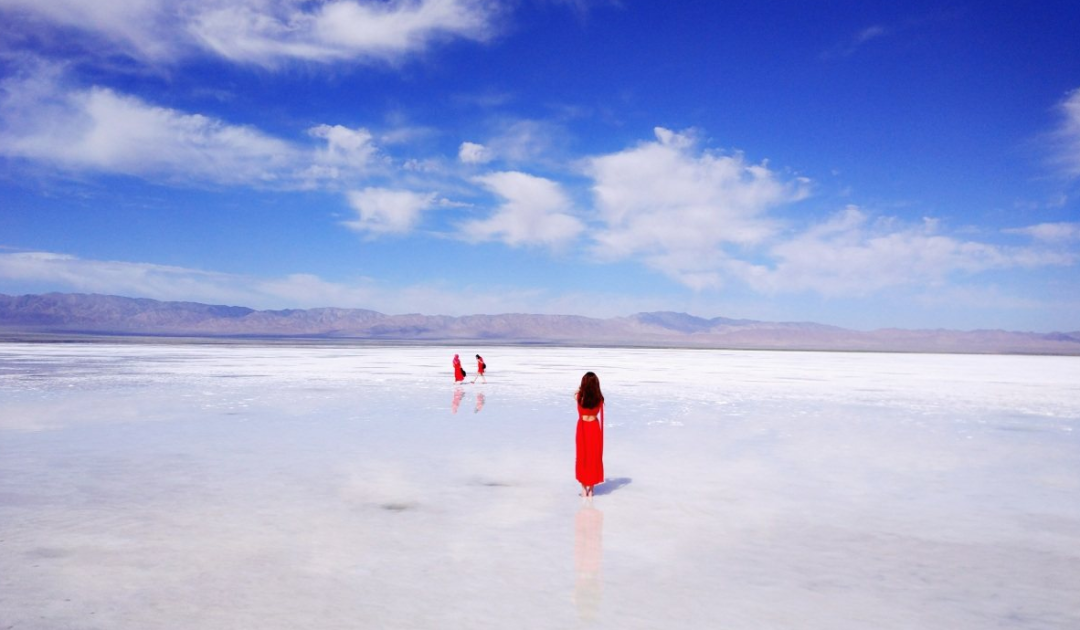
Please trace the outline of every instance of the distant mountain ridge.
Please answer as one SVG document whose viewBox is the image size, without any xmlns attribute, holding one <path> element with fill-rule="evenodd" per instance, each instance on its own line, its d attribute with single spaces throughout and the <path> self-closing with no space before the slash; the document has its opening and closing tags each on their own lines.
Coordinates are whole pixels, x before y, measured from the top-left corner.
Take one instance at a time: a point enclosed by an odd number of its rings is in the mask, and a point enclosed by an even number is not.
<svg viewBox="0 0 1080 630">
<path fill-rule="evenodd" d="M 885 329 L 867 332 L 808 322 L 769 322 L 718 317 L 707 319 L 676 312 L 656 312 L 604 319 L 567 315 L 512 314 L 452 316 L 411 314 L 389 315 L 366 309 L 327 308 L 271 310 L 91 294 L 52 293 L 40 295 L 0 296 L 0 334 L 110 335 L 356 339 L 395 341 L 445 341 L 699 347 L 745 349 L 826 350 L 1050 354 L 1080 355 L 1080 332 L 1035 333 L 988 330 L 973 331 Z"/>
</svg>

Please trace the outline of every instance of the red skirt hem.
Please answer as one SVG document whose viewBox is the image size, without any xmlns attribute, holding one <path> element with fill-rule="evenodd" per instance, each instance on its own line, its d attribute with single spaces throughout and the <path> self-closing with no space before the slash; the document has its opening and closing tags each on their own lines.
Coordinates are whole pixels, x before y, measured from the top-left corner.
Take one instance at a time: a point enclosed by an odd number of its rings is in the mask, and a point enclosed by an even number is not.
<svg viewBox="0 0 1080 630">
<path fill-rule="evenodd" d="M 579 420 L 577 424 L 576 441 L 576 457 L 575 468 L 576 478 L 579 483 L 586 486 L 595 485 L 604 482 L 603 447 L 603 431 L 598 421 L 589 421 Z"/>
</svg>

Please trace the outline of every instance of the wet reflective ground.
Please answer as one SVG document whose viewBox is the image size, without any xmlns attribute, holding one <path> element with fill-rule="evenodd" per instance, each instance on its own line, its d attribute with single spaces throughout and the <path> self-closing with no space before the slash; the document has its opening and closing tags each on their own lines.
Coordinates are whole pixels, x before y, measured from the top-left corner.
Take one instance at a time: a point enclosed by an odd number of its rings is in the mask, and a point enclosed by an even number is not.
<svg viewBox="0 0 1080 630">
<path fill-rule="evenodd" d="M 1077 628 L 1080 619 L 1080 359 L 1037 357 L 484 347 L 488 384 L 452 384 L 451 356 L 472 356 L 479 348 L 225 344 L 0 344 L 0 628 L 473 628 L 499 625 L 520 628 Z M 579 499 L 573 478 L 574 390 L 585 369 L 598 372 L 608 401 L 605 465 L 610 479 L 588 504 Z"/>
</svg>

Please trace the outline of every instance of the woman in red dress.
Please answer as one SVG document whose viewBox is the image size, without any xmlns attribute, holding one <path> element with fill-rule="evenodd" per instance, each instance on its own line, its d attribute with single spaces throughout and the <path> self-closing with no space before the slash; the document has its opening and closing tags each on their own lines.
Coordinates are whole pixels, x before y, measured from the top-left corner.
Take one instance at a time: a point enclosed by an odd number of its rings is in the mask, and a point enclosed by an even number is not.
<svg viewBox="0 0 1080 630">
<path fill-rule="evenodd" d="M 461 362 L 458 355 L 456 353 L 453 358 L 454 378 L 455 382 L 463 382 L 465 378 L 465 372 L 462 367 Z"/>
<path fill-rule="evenodd" d="M 604 400 L 597 375 L 590 371 L 583 376 L 579 389 L 575 396 L 578 409 L 578 419 L 576 433 L 576 479 L 582 486 L 582 496 L 593 496 L 594 485 L 604 482 L 603 446 Z"/>
<path fill-rule="evenodd" d="M 486 364 L 483 359 L 479 354 L 476 354 L 477 364 L 477 376 L 474 376 L 473 383 L 475 383 L 477 378 L 483 378 L 483 382 L 486 383 L 486 377 L 484 376 L 486 368 Z"/>
</svg>

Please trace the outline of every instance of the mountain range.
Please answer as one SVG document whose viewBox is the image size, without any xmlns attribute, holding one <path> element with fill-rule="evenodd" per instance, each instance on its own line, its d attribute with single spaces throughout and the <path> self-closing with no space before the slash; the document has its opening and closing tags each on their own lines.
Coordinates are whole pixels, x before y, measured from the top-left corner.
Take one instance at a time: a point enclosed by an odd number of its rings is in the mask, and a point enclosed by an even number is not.
<svg viewBox="0 0 1080 630">
<path fill-rule="evenodd" d="M 434 342 L 525 343 L 693 347 L 752 349 L 1051 354 L 1080 355 L 1080 331 L 1067 333 L 1039 333 L 992 330 L 969 331 L 884 329 L 864 332 L 809 322 L 770 322 L 718 317 L 707 319 L 677 312 L 653 312 L 606 319 L 565 315 L 515 314 L 451 316 L 411 314 L 389 315 L 370 310 L 334 308 L 271 310 L 101 295 L 52 293 L 40 295 L 0 296 L 0 333 L 16 340 L 30 334 L 229 338 L 299 338 Z"/>
</svg>

